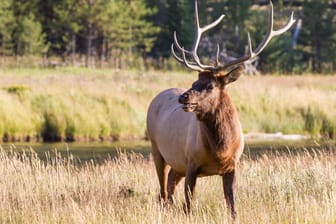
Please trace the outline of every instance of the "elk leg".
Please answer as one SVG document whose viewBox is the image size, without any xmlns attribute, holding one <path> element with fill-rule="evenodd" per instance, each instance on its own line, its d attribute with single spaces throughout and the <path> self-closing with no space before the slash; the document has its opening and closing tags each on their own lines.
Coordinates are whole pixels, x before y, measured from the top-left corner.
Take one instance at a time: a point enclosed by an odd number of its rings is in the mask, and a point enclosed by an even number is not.
<svg viewBox="0 0 336 224">
<path fill-rule="evenodd" d="M 179 174 L 175 171 L 172 169 L 170 169 L 170 171 L 168 175 L 168 199 L 171 204 L 173 204 L 174 203 L 173 196 L 174 193 L 177 185 L 179 183 L 183 176 Z"/>
<path fill-rule="evenodd" d="M 152 153 L 156 169 L 160 185 L 160 193 L 159 197 L 160 201 L 166 202 L 167 200 L 167 184 L 169 167 L 158 150 L 155 143 L 152 142 Z"/>
<path fill-rule="evenodd" d="M 192 198 L 193 200 L 194 191 L 196 183 L 197 175 L 197 169 L 196 169 L 193 167 L 188 166 L 187 173 L 186 171 L 185 186 L 185 190 L 184 188 L 185 194 L 186 204 L 185 209 L 185 211 L 188 215 L 190 212 L 191 204 Z"/>
<path fill-rule="evenodd" d="M 233 171 L 223 175 L 223 182 L 224 194 L 227 206 L 230 212 L 230 214 L 233 220 L 236 218 L 236 214 L 234 202 L 234 189 L 235 175 L 235 171 Z"/>
</svg>

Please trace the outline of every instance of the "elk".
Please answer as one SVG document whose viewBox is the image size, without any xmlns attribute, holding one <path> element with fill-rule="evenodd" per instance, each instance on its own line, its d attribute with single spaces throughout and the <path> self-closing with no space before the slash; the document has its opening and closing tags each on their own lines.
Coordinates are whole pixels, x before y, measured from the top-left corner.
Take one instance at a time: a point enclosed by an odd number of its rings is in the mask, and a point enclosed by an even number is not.
<svg viewBox="0 0 336 224">
<path fill-rule="evenodd" d="M 174 42 L 171 48 L 172 54 L 176 60 L 190 69 L 198 72 L 198 80 L 194 82 L 189 90 L 177 88 L 171 88 L 160 93 L 154 98 L 149 107 L 147 117 L 147 133 L 152 146 L 152 154 L 160 186 L 160 199 L 165 203 L 173 203 L 173 195 L 177 184 L 185 177 L 184 193 L 186 202 L 185 207 L 186 214 L 190 212 L 197 177 L 220 175 L 222 179 L 225 198 L 229 213 L 234 220 L 236 216 L 236 211 L 234 201 L 234 185 L 238 161 L 243 151 L 244 143 L 242 130 L 237 111 L 231 99 L 227 89 L 228 85 L 238 79 L 243 71 L 243 63 L 254 58 L 262 52 L 272 38 L 285 32 L 294 24 L 293 13 L 285 26 L 278 30 L 273 30 L 273 5 L 270 1 L 270 8 L 267 34 L 255 50 L 252 49 L 250 34 L 248 34 L 248 51 L 241 57 L 224 64 L 219 61 L 219 47 L 217 47 L 217 58 L 213 65 L 206 65 L 201 62 L 197 52 L 200 40 L 203 33 L 219 24 L 224 15 L 220 16 L 217 20 L 203 27 L 200 27 L 198 15 L 197 0 L 195 0 L 195 38 L 192 50 L 185 50 L 180 44 L 174 31 Z M 180 57 L 174 50 L 180 50 Z"/>
</svg>

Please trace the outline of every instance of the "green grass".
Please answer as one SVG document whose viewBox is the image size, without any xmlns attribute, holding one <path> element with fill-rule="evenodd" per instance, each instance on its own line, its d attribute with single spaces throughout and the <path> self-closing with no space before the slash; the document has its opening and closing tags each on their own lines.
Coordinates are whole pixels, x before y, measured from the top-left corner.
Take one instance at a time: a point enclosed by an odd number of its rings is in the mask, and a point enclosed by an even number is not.
<svg viewBox="0 0 336 224">
<path fill-rule="evenodd" d="M 285 133 L 298 133 L 319 137 L 336 138 L 336 116 L 334 116 L 336 111 L 336 92 L 331 88 L 336 82 L 336 77 L 328 76 L 317 76 L 307 75 L 305 76 L 269 76 L 247 77 L 241 82 L 238 81 L 233 87 L 232 93 L 241 116 L 243 127 L 245 132 L 257 131 L 272 132 L 281 131 Z"/>
<path fill-rule="evenodd" d="M 0 223 L 160 223 L 230 223 L 225 205 L 222 187 L 221 178 L 215 176 L 198 179 L 193 210 L 190 216 L 185 216 L 182 209 L 184 200 L 183 183 L 177 186 L 176 205 L 170 208 L 162 208 L 158 202 L 158 183 L 153 162 L 137 154 L 126 154 L 122 153 L 115 159 L 108 159 L 101 165 L 90 162 L 77 167 L 74 157 L 66 158 L 51 154 L 47 162 L 42 161 L 33 153 L 22 154 L 0 151 Z M 237 183 L 236 201 L 239 223 L 336 223 L 336 172 L 335 168 L 336 156 L 334 152 L 313 150 L 296 155 L 283 154 L 277 155 L 265 155 L 257 159 L 243 158 L 239 165 L 239 173 Z"/>
<path fill-rule="evenodd" d="M 114 140 L 140 139 L 145 137 L 145 123 L 147 108 L 152 98 L 161 91 L 167 88 L 176 87 L 189 88 L 198 75 L 194 73 L 188 73 L 153 71 L 146 72 L 138 71 L 119 71 L 103 69 L 63 68 L 59 69 L 10 69 L 0 70 L 0 139 L 7 141 L 44 140 L 54 141 L 65 140 L 71 141 Z M 306 75 L 304 76 L 271 76 L 243 77 L 229 87 L 235 104 L 238 108 L 244 132 L 278 132 L 302 134 L 320 137 L 336 138 L 336 94 L 334 84 L 336 80 L 336 76 L 318 76 Z"/>
</svg>

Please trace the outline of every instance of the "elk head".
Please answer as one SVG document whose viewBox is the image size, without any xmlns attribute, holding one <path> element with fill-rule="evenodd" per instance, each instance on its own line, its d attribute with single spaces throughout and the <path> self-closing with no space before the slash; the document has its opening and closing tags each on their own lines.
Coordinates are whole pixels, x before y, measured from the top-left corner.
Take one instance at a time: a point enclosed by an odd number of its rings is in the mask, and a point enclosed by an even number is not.
<svg viewBox="0 0 336 224">
<path fill-rule="evenodd" d="M 179 98 L 179 103 L 183 105 L 183 110 L 187 112 L 194 112 L 200 117 L 207 113 L 212 113 L 214 108 L 217 108 L 217 106 L 220 102 L 221 97 L 223 97 L 225 93 L 226 86 L 232 82 L 236 81 L 240 76 L 243 71 L 243 66 L 239 66 L 228 73 L 224 75 L 220 73 L 214 74 L 211 72 L 199 72 L 199 79 L 193 83 L 191 88 L 182 94 Z"/>
<path fill-rule="evenodd" d="M 176 60 L 192 70 L 199 72 L 199 79 L 195 82 L 193 84 L 191 88 L 179 97 L 179 103 L 183 104 L 184 111 L 189 112 L 195 112 L 200 117 L 209 112 L 219 104 L 221 97 L 224 97 L 226 92 L 226 86 L 232 82 L 236 81 L 240 76 L 243 71 L 244 62 L 252 60 L 263 51 L 272 38 L 286 32 L 295 22 L 292 14 L 287 24 L 282 28 L 278 30 L 273 30 L 273 5 L 270 0 L 270 8 L 268 26 L 268 30 L 264 38 L 257 48 L 253 50 L 250 35 L 248 32 L 248 52 L 243 56 L 231 61 L 226 64 L 222 64 L 219 60 L 219 45 L 217 45 L 217 56 L 214 65 L 206 65 L 202 64 L 197 53 L 197 51 L 201 37 L 203 33 L 219 24 L 219 22 L 223 19 L 224 15 L 222 15 L 215 21 L 201 28 L 199 24 L 197 0 L 195 0 L 195 38 L 192 50 L 189 51 L 184 49 L 179 43 L 177 39 L 176 32 L 174 32 L 174 42 L 171 47 L 172 53 Z M 178 56 L 175 52 L 175 47 L 179 50 L 181 56 Z"/>
</svg>

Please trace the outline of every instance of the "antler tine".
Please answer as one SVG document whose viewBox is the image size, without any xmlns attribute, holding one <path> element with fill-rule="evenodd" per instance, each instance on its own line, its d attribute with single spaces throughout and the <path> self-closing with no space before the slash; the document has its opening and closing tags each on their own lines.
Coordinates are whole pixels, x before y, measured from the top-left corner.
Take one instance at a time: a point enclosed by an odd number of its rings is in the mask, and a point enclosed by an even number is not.
<svg viewBox="0 0 336 224">
<path fill-rule="evenodd" d="M 249 54 L 245 55 L 242 57 L 232 61 L 222 67 L 221 69 L 225 69 L 234 65 L 240 64 L 253 58 L 260 54 L 264 49 L 273 37 L 277 36 L 287 31 L 296 21 L 293 17 L 294 17 L 294 12 L 292 12 L 291 16 L 287 24 L 282 28 L 278 30 L 273 30 L 274 16 L 273 4 L 271 0 L 270 3 L 270 8 L 268 26 L 268 30 L 263 40 L 255 50 L 253 52 L 250 35 L 248 32 L 248 44 Z"/>
<path fill-rule="evenodd" d="M 191 69 L 194 70 L 201 72 L 203 71 L 203 70 L 199 68 L 199 67 L 189 63 L 186 58 L 185 52 L 186 53 L 188 52 L 182 47 L 181 46 L 181 50 L 183 58 L 184 59 L 182 59 L 176 55 L 174 48 L 174 44 L 172 44 L 171 47 L 171 51 L 176 60 L 181 63 L 185 65 L 186 67 Z"/>
<path fill-rule="evenodd" d="M 201 37 L 203 33 L 219 24 L 220 22 L 224 17 L 224 15 L 221 15 L 218 19 L 211 23 L 203 27 L 200 27 L 199 21 L 198 10 L 198 4 L 197 0 L 195 0 L 195 41 L 191 52 L 193 57 L 193 58 L 198 66 L 204 70 L 216 70 L 216 67 L 212 66 L 208 66 L 201 64 L 200 60 L 198 56 L 197 51 Z"/>
<path fill-rule="evenodd" d="M 252 59 L 261 53 L 273 37 L 277 36 L 287 31 L 296 21 L 293 17 L 294 17 L 293 11 L 287 24 L 282 28 L 278 30 L 273 30 L 274 16 L 273 4 L 270 0 L 270 8 L 268 24 L 268 30 L 264 38 L 255 50 L 253 50 L 251 40 L 250 34 L 248 32 L 248 53 L 241 57 L 234 60 L 230 62 L 225 65 L 220 64 L 219 59 L 219 47 L 217 47 L 217 53 L 216 57 L 215 66 L 203 65 L 200 61 L 197 51 L 203 33 L 210 29 L 214 27 L 223 19 L 224 15 L 221 15 L 218 19 L 211 23 L 202 27 L 200 27 L 199 21 L 197 0 L 195 0 L 195 38 L 192 50 L 190 51 L 185 50 L 179 43 L 177 39 L 176 32 L 174 32 L 174 42 L 171 47 L 172 53 L 176 60 L 189 68 L 200 72 L 207 71 L 214 71 L 223 70 L 232 66 L 240 64 L 244 62 Z M 182 57 L 177 56 L 174 49 L 174 45 L 182 53 Z M 186 54 L 188 54 L 188 60 L 190 57 L 191 61 L 188 62 Z"/>
<path fill-rule="evenodd" d="M 190 51 L 185 50 L 179 43 L 177 39 L 176 32 L 174 32 L 174 42 L 171 47 L 171 50 L 173 55 L 177 61 L 183 64 L 189 68 L 200 72 L 208 70 L 212 71 L 213 70 L 217 70 L 217 67 L 204 65 L 201 63 L 198 55 L 197 52 L 198 47 L 203 33 L 219 24 L 219 22 L 223 19 L 224 15 L 221 15 L 218 19 L 211 23 L 203 27 L 200 27 L 199 23 L 198 8 L 197 0 L 195 0 L 195 38 L 192 50 Z M 175 52 L 174 48 L 174 44 L 178 50 L 181 51 L 183 58 L 179 57 Z M 192 57 L 193 62 L 188 62 L 186 58 L 186 54 L 190 55 L 191 59 Z"/>
<path fill-rule="evenodd" d="M 197 49 L 200 41 L 201 35 L 205 32 L 219 24 L 224 17 L 223 13 L 218 19 L 211 23 L 203 27 L 200 27 L 199 21 L 198 10 L 198 5 L 197 0 L 195 0 L 195 29 L 196 27 L 195 34 L 195 40 L 192 52 L 196 54 Z"/>
<path fill-rule="evenodd" d="M 286 25 L 282 28 L 278 30 L 273 30 L 274 18 L 274 13 L 273 4 L 271 0 L 270 3 L 270 7 L 269 24 L 269 28 L 267 33 L 264 39 L 261 43 L 255 50 L 254 54 L 258 55 L 267 45 L 273 37 L 280 35 L 288 30 L 296 21 L 293 17 L 294 17 L 294 12 L 291 13 L 291 16 L 289 20 Z"/>
<path fill-rule="evenodd" d="M 188 68 L 192 70 L 199 71 L 197 72 L 202 72 L 205 70 L 197 65 L 194 65 L 189 63 L 186 58 L 185 50 L 183 48 L 182 54 L 184 63 L 183 64 Z"/>
<path fill-rule="evenodd" d="M 294 18 L 294 13 L 292 10 L 291 16 L 288 22 L 284 28 L 283 26 L 283 28 L 273 32 L 274 34 L 274 36 L 280 35 L 288 30 L 296 21 Z"/>
<path fill-rule="evenodd" d="M 174 42 L 171 46 L 171 51 L 176 60 L 181 63 L 184 63 L 184 60 L 182 58 L 178 57 L 176 53 L 175 54 L 174 45 L 179 49 L 177 50 L 180 50 L 182 52 L 184 52 L 188 54 L 192 55 L 192 53 L 188 51 L 184 50 L 184 48 L 182 48 L 178 42 L 177 38 L 176 31 L 174 31 Z"/>
<path fill-rule="evenodd" d="M 171 47 L 171 51 L 174 57 L 178 62 L 183 63 L 184 62 L 183 59 L 182 59 L 176 55 L 174 48 L 174 44 L 172 44 Z"/>
<path fill-rule="evenodd" d="M 179 50 L 184 52 L 190 55 L 192 55 L 192 52 L 186 50 L 182 47 L 181 46 L 178 41 L 177 38 L 176 31 L 174 31 L 174 43 L 175 45 Z"/>
</svg>

